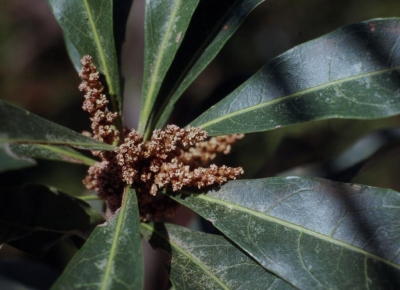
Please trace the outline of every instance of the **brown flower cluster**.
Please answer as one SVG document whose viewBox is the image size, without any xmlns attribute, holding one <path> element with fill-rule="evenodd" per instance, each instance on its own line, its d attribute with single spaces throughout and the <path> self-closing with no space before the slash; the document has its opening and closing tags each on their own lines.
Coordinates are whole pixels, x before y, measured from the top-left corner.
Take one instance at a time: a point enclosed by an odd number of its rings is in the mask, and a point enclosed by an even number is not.
<svg viewBox="0 0 400 290">
<path fill-rule="evenodd" d="M 243 171 L 241 167 L 233 168 L 225 166 L 219 167 L 213 164 L 207 168 L 200 167 L 198 163 L 204 163 L 205 160 L 211 160 L 216 156 L 215 152 L 230 152 L 230 144 L 243 136 L 239 135 L 233 135 L 225 139 L 231 142 L 220 143 L 217 149 L 215 145 L 217 138 L 212 138 L 206 142 L 207 134 L 204 130 L 194 127 L 180 128 L 175 125 L 169 125 L 163 130 L 155 130 L 150 141 L 143 143 L 142 137 L 135 131 L 131 131 L 125 139 L 123 144 L 118 147 L 116 159 L 122 170 L 122 180 L 128 184 L 134 184 L 139 192 L 145 192 L 155 196 L 160 189 L 171 186 L 173 191 L 179 190 L 184 186 L 196 187 L 201 188 L 216 184 L 221 184 L 230 179 L 235 179 L 241 175 Z M 200 154 L 204 152 L 204 159 Z"/>
<path fill-rule="evenodd" d="M 103 93 L 103 88 L 99 80 L 99 75 L 89 56 L 85 56 L 82 60 L 83 68 L 80 76 L 83 81 L 79 88 L 85 91 L 85 100 L 82 108 L 91 114 L 93 137 L 97 140 L 118 146 L 114 151 L 93 153 L 100 157 L 101 161 L 90 167 L 87 175 L 83 182 L 87 188 L 98 192 L 100 198 L 104 198 L 113 212 L 120 206 L 123 189 L 126 185 L 130 185 L 136 190 L 141 218 L 145 220 L 150 219 L 159 220 L 164 216 L 170 216 L 175 212 L 177 204 L 159 191 L 165 188 L 176 191 L 185 186 L 201 188 L 217 184 L 219 185 L 229 180 L 238 178 L 244 172 L 241 167 L 233 168 L 225 166 L 218 167 L 214 164 L 207 167 L 203 167 L 216 157 L 217 153 L 229 154 L 231 145 L 244 136 L 241 134 L 208 138 L 206 131 L 194 127 L 180 128 L 174 125 L 169 125 L 163 130 L 155 130 L 150 140 L 145 142 L 140 134 L 134 130 L 126 130 L 124 139 L 120 141 L 120 132 L 112 125 L 117 115 L 107 110 L 108 101 Z"/>
<path fill-rule="evenodd" d="M 100 81 L 100 77 L 99 73 L 94 65 L 90 56 L 87 55 L 82 58 L 81 62 L 83 66 L 80 75 L 82 82 L 79 87 L 80 90 L 85 92 L 84 98 L 85 98 L 82 108 L 91 115 L 90 119 L 92 123 L 91 127 L 93 132 L 93 135 L 88 132 L 84 132 L 84 134 L 90 136 L 99 141 L 110 144 L 115 143 L 119 141 L 119 131 L 112 125 L 117 117 L 117 113 L 108 111 L 107 108 L 109 102 L 103 93 L 104 89 Z"/>
</svg>

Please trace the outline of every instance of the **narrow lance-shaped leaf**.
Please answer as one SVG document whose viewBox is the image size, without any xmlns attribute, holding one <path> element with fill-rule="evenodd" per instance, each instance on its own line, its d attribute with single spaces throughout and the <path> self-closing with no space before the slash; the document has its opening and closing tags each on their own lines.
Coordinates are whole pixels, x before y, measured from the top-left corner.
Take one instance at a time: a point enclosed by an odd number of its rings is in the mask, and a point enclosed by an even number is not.
<svg viewBox="0 0 400 290">
<path fill-rule="evenodd" d="M 73 163 L 83 164 L 91 166 L 95 164 L 96 160 L 90 158 L 71 148 L 64 146 L 53 146 L 37 144 L 11 144 L 10 147 L 10 151 L 22 157 L 32 157 L 34 158 Z"/>
<path fill-rule="evenodd" d="M 121 207 L 114 216 L 109 219 L 106 224 L 98 226 L 81 249 L 74 257 L 61 276 L 53 286 L 52 289 L 105 289 L 109 290 L 114 289 L 118 290 L 123 289 L 142 289 L 143 283 L 143 266 L 138 206 L 135 191 L 126 187 Z"/>
<path fill-rule="evenodd" d="M 77 71 L 81 69 L 80 59 L 85 55 L 91 55 L 97 68 L 105 77 L 113 111 L 118 112 L 120 117 L 122 110 L 122 100 L 120 84 L 118 64 L 114 40 L 113 27 L 113 0 L 71 0 L 67 1 L 61 0 L 47 0 L 56 19 L 63 30 L 67 48 L 71 59 Z"/>
<path fill-rule="evenodd" d="M 186 50 L 195 50 L 190 56 L 190 60 L 184 61 L 184 66 L 181 70 L 181 74 L 161 106 L 157 108 L 157 113 L 155 119 L 156 123 L 155 128 L 162 128 L 169 117 L 173 109 L 176 102 L 187 88 L 215 57 L 253 9 L 266 0 L 248 0 L 224 1 L 226 2 L 223 8 L 223 12 L 214 23 L 213 27 L 206 27 L 210 22 L 210 9 L 213 9 L 214 5 L 222 5 L 221 1 L 202 1 L 199 5 L 192 22 L 187 36 L 189 48 L 185 46 L 185 39 L 182 46 Z M 197 40 L 201 31 L 205 29 L 204 27 L 209 28 L 207 36 L 203 38 L 201 43 L 197 44 Z M 202 10 L 201 15 L 198 15 L 199 10 Z M 192 26 L 196 26 L 192 32 Z M 199 20 L 196 16 L 202 17 Z M 196 45 L 192 44 L 196 41 Z"/>
<path fill-rule="evenodd" d="M 36 164 L 35 160 L 29 158 L 23 157 L 21 157 L 17 155 L 11 150 L 9 145 L 4 143 L 0 143 L 0 173 L 12 170 L 20 169 L 33 166 Z"/>
<path fill-rule="evenodd" d="M 65 127 L 44 119 L 25 110 L 2 101 L 0 101 L 0 143 L 25 143 L 36 144 L 59 145 L 65 145 L 90 150 L 113 150 L 114 147 L 110 145 L 96 141 L 94 139 L 84 136 Z"/>
<path fill-rule="evenodd" d="M 141 224 L 141 230 L 143 234 L 153 247 L 162 249 L 171 258 L 166 266 L 173 286 L 177 289 L 296 289 L 285 282 L 267 271 L 223 237 L 194 231 L 181 227 L 169 224 Z"/>
<path fill-rule="evenodd" d="M 286 177 L 255 180 L 232 181 L 226 184 L 219 190 L 209 192 L 205 195 L 189 196 L 184 194 L 174 199 L 192 209 L 210 221 L 230 239 L 268 270 L 300 289 L 332 288 L 341 289 L 377 289 L 398 288 L 400 284 L 400 231 L 398 225 L 398 218 L 400 214 L 400 194 L 392 190 L 382 189 L 365 186 L 343 184 L 315 178 Z"/>
<path fill-rule="evenodd" d="M 143 134 L 147 128 L 148 122 L 162 82 L 166 73 L 172 62 L 185 34 L 193 13 L 198 3 L 198 0 L 169 0 L 165 1 L 157 0 L 146 0 L 145 23 L 145 44 L 143 92 L 139 123 L 139 132 Z"/>
<path fill-rule="evenodd" d="M 400 48 L 398 35 L 400 30 L 400 18 L 378 19 L 347 26 L 314 40 L 298 46 L 272 60 L 251 78 L 223 100 L 198 117 L 191 125 L 206 129 L 210 135 L 221 135 L 242 132 L 252 132 L 270 130 L 278 127 L 310 121 L 331 118 L 348 118 L 369 119 L 387 117 L 400 113 L 400 81 L 399 77 L 400 61 Z"/>
<path fill-rule="evenodd" d="M 87 238 L 95 226 L 104 221 L 103 216 L 85 202 L 80 199 L 76 198 L 50 187 L 38 185 L 27 185 L 18 187 L 0 189 L 0 244 L 5 243 L 17 242 L 25 250 L 29 250 L 30 244 L 24 245 L 24 240 L 28 239 L 32 243 L 32 237 L 40 238 L 43 245 L 53 244 L 53 243 L 66 235 L 71 235 L 75 234 L 85 238 Z M 32 250 L 37 252 L 37 248 Z"/>
</svg>

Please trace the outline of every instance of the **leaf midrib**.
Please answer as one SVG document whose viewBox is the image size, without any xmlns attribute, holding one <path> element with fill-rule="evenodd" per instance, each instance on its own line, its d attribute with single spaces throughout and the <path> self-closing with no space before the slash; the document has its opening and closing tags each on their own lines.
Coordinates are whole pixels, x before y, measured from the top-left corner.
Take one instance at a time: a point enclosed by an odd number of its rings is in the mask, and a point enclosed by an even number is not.
<svg viewBox="0 0 400 290">
<path fill-rule="evenodd" d="M 261 213 L 239 205 L 228 201 L 222 200 L 206 195 L 196 195 L 196 198 L 202 199 L 208 202 L 217 204 L 237 210 L 259 218 L 265 220 L 281 225 L 285 227 L 290 228 L 301 233 L 304 233 L 319 239 L 339 246 L 355 252 L 360 253 L 370 258 L 380 261 L 393 267 L 400 270 L 400 266 L 392 262 L 371 253 L 349 244 L 332 238 L 327 236 L 303 227 L 297 225 L 278 218 L 267 215 Z M 215 224 L 219 223 L 216 220 Z"/>
<path fill-rule="evenodd" d="M 97 46 L 99 55 L 107 82 L 110 95 L 115 95 L 115 90 L 112 83 L 111 78 L 110 72 L 109 72 L 105 55 L 96 26 L 93 16 L 88 3 L 88 0 L 83 0 L 84 5 L 87 13 L 89 22 L 92 29 L 96 46 Z"/>
<path fill-rule="evenodd" d="M 88 149 L 91 150 L 94 148 L 100 148 L 96 150 L 103 150 L 110 151 L 115 150 L 115 147 L 111 145 L 106 144 L 88 143 L 79 142 L 63 141 L 65 142 L 59 141 L 40 140 L 24 139 L 14 139 L 0 138 L 0 143 L 21 144 L 25 144 L 46 145 L 54 145 L 69 146 Z"/>
<path fill-rule="evenodd" d="M 271 100 L 255 105 L 243 108 L 238 110 L 213 119 L 212 120 L 196 126 L 204 129 L 211 126 L 223 121 L 227 119 L 233 118 L 239 115 L 245 114 L 245 113 L 259 109 L 282 102 L 294 97 L 301 97 L 306 94 L 311 92 L 316 91 L 335 85 L 341 84 L 355 80 L 380 74 L 393 71 L 400 69 L 400 66 L 397 67 L 366 73 L 351 77 L 340 79 L 323 84 L 289 95 L 281 97 Z"/>
<path fill-rule="evenodd" d="M 156 81 L 159 77 L 159 73 L 165 54 L 163 49 L 166 45 L 167 42 L 170 37 L 170 35 L 176 15 L 181 4 L 182 0 L 175 1 L 175 4 L 171 16 L 169 23 L 159 50 L 159 56 L 157 59 L 156 64 L 154 68 L 154 73 L 151 74 L 149 81 L 150 85 L 146 95 L 144 105 L 142 111 L 142 115 L 139 124 L 139 132 L 144 133 L 145 128 L 147 125 L 147 119 L 149 118 L 152 107 L 154 103 L 154 98 L 152 97 L 155 91 L 157 83 Z"/>
<path fill-rule="evenodd" d="M 125 218 L 125 214 L 127 207 L 128 195 L 131 194 L 127 188 L 125 188 L 122 203 L 119 212 L 117 224 L 114 236 L 113 237 L 113 241 L 111 246 L 107 263 L 106 269 L 104 273 L 102 282 L 101 283 L 101 290 L 105 290 L 108 289 L 108 283 L 111 275 L 112 265 L 114 261 L 115 255 L 116 257 L 117 245 L 119 240 L 119 236 L 121 235 L 122 224 L 123 224 Z"/>
<path fill-rule="evenodd" d="M 191 72 L 194 67 L 198 62 L 205 51 L 207 47 L 211 47 L 214 43 L 210 40 L 216 37 L 220 31 L 220 29 L 218 29 L 222 23 L 226 22 L 226 16 L 230 14 L 232 10 L 237 6 L 238 0 L 236 0 L 232 5 L 225 13 L 223 17 L 219 20 L 217 24 L 201 45 L 187 64 L 184 69 L 180 75 L 177 79 L 171 91 L 166 98 L 166 99 L 158 111 L 155 119 L 157 123 L 156 126 L 159 125 L 159 126 L 164 125 L 159 123 L 159 120 L 167 119 L 164 112 L 168 112 L 170 115 L 170 111 L 164 109 L 173 107 L 177 99 L 181 96 L 183 91 L 191 84 L 186 83 L 188 78 L 189 72 Z M 201 72 L 208 64 L 201 63 L 199 64 L 200 70 L 194 73 L 193 79 L 197 77 Z M 266 0 L 261 0 L 261 2 Z"/>
<path fill-rule="evenodd" d="M 38 147 L 41 147 L 47 150 L 57 153 L 74 158 L 74 159 L 82 161 L 85 164 L 91 166 L 95 164 L 97 162 L 96 161 L 92 159 L 74 152 L 63 150 L 59 147 L 52 146 L 40 144 L 37 144 Z"/>
<path fill-rule="evenodd" d="M 222 281 L 217 277 L 201 263 L 186 251 L 177 244 L 169 239 L 168 238 L 167 242 L 183 255 L 186 257 L 205 272 L 206 273 L 224 289 L 229 289 L 224 283 L 223 281 Z M 151 231 L 155 233 L 164 240 L 166 240 L 164 236 L 160 233 L 155 230 L 154 228 L 147 224 L 141 222 L 141 226 L 146 228 Z"/>
</svg>

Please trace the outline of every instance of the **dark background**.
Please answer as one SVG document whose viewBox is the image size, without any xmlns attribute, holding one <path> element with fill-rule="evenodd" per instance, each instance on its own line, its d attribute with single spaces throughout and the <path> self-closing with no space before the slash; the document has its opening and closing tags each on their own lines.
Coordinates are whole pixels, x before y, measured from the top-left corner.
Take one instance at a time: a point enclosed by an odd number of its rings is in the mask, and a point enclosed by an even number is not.
<svg viewBox="0 0 400 290">
<path fill-rule="evenodd" d="M 269 60 L 294 46 L 327 33 L 341 26 L 378 17 L 391 17 L 400 16 L 400 6 L 396 0 L 373 1 L 369 0 L 309 1 L 271 0 L 263 3 L 254 10 L 216 58 L 191 86 L 177 106 L 173 121 L 179 125 L 185 125 L 217 99 L 222 98 L 254 73 Z M 64 46 L 62 34 L 45 0 L 5 0 L 0 11 L 0 98 L 12 102 L 46 118 L 80 132 L 90 128 L 87 114 L 81 110 L 82 95 L 77 88 L 80 81 L 69 60 Z M 247 138 L 238 144 L 239 156 L 230 158 L 234 164 L 239 163 L 245 167 L 246 177 L 262 177 L 275 175 L 298 165 L 325 160 L 334 156 L 361 136 L 375 129 L 398 126 L 397 117 L 374 121 L 331 120 L 289 127 L 265 133 L 249 134 Z M 124 116 L 127 127 L 136 127 L 140 103 L 143 62 L 143 1 L 135 0 L 131 11 L 123 53 L 122 69 L 125 77 L 125 109 Z M 39 165 L 46 163 L 42 170 L 26 169 L 16 174 L 1 174 L 0 181 L 8 183 L 40 182 L 53 185 L 72 194 L 83 190 L 80 180 L 84 175 L 85 169 L 80 166 L 39 161 Z M 398 187 L 396 170 L 383 170 L 383 168 L 397 166 L 391 157 L 389 164 L 379 165 L 379 169 L 371 175 L 365 172 L 366 178 L 358 177 L 357 182 L 386 187 Z"/>
<path fill-rule="evenodd" d="M 325 34 L 341 26 L 374 18 L 400 16 L 400 6 L 397 0 L 271 0 L 265 2 L 254 10 L 216 58 L 191 86 L 177 106 L 173 121 L 179 125 L 185 125 L 207 108 L 207 104 L 226 95 L 264 65 L 267 61 L 294 46 Z M 87 114 L 81 110 L 82 94 L 77 88 L 80 81 L 69 60 L 64 46 L 62 33 L 45 0 L 3 0 L 0 12 L 0 98 L 21 106 L 41 116 L 77 131 L 88 130 L 90 126 Z M 222 161 L 232 166 L 244 166 L 246 177 L 266 177 L 281 174 L 294 167 L 298 168 L 290 173 L 301 175 L 309 172 L 298 166 L 306 164 L 317 165 L 336 156 L 363 135 L 378 129 L 399 127 L 399 116 L 374 121 L 330 120 L 294 126 L 264 133 L 250 134 L 235 147 L 234 154 Z M 140 103 L 143 63 L 143 0 L 135 0 L 128 22 L 126 41 L 123 50 L 122 68 L 125 79 L 125 93 L 124 116 L 127 126 L 136 128 Z M 82 195 L 84 188 L 81 182 L 87 169 L 83 166 L 39 160 L 36 167 L 0 174 L 0 184 L 5 185 L 16 185 L 33 182 L 54 186 L 72 195 Z M 399 174 L 400 162 L 397 150 L 353 176 L 348 181 L 400 190 Z M 0 258 L 4 257 L 4 251 L 0 251 Z"/>
</svg>

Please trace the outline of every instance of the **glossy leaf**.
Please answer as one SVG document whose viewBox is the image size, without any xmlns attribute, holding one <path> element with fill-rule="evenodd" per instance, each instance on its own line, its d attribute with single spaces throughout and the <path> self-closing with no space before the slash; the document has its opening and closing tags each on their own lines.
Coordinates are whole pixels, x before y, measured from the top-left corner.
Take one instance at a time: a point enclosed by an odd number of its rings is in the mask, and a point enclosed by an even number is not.
<svg viewBox="0 0 400 290">
<path fill-rule="evenodd" d="M 81 69 L 80 59 L 85 55 L 91 55 L 99 72 L 105 76 L 108 92 L 111 98 L 112 110 L 118 112 L 121 117 L 122 109 L 122 100 L 119 76 L 118 64 L 114 40 L 113 23 L 113 0 L 71 0 L 67 1 L 61 0 L 47 0 L 53 13 L 53 14 L 63 30 L 67 48 L 72 61 L 77 71 Z"/>
<path fill-rule="evenodd" d="M 61 277 L 56 282 L 52 289 L 119 289 L 142 289 L 143 281 L 143 267 L 138 206 L 135 191 L 127 188 L 125 192 L 121 207 L 113 217 L 106 223 L 97 227 L 84 245 L 68 265 Z"/>
<path fill-rule="evenodd" d="M 291 285 L 266 271 L 263 268 L 223 237 L 194 231 L 181 227 L 170 224 L 141 224 L 141 230 L 143 234 L 153 247 L 162 249 L 171 259 L 166 266 L 168 272 L 173 286 L 177 289 L 294 289 Z"/>
<path fill-rule="evenodd" d="M 139 123 L 139 132 L 143 134 L 145 132 L 147 124 L 163 80 L 184 37 L 194 11 L 198 3 L 198 0 L 169 0 L 165 1 L 157 0 L 147 0 L 145 12 L 145 39 L 144 76 L 142 98 Z"/>
<path fill-rule="evenodd" d="M 83 149 L 94 150 L 112 150 L 115 148 L 110 145 L 96 141 L 93 139 L 82 135 L 67 128 L 44 119 L 25 110 L 7 103 L 0 101 L 0 143 L 24 143 L 35 144 L 58 145 L 64 145 L 71 146 Z"/>
<path fill-rule="evenodd" d="M 173 109 L 176 102 L 188 87 L 215 57 L 253 9 L 266 0 L 249 0 L 217 1 L 212 0 L 208 1 L 202 1 L 199 5 L 188 31 L 187 40 L 187 46 L 185 40 L 182 45 L 183 54 L 187 55 L 186 51 L 191 51 L 190 59 L 181 58 L 183 63 L 179 69 L 181 75 L 177 78 L 176 73 L 177 69 L 174 70 L 175 83 L 173 88 L 169 92 L 162 105 L 157 110 L 156 123 L 155 128 L 162 128 L 167 120 Z M 210 19 L 210 9 L 220 12 L 215 19 Z"/>
<path fill-rule="evenodd" d="M 20 169 L 33 166 L 37 163 L 33 160 L 33 159 L 21 157 L 12 152 L 12 150 L 8 147 L 10 147 L 8 144 L 0 143 L 0 173 L 3 172 L 7 172 L 5 171 Z"/>
<path fill-rule="evenodd" d="M 34 158 L 51 160 L 82 164 L 85 164 L 90 166 L 95 164 L 96 160 L 94 160 L 86 156 L 71 148 L 63 146 L 53 146 L 37 144 L 13 144 L 9 147 L 11 151 L 20 156 L 25 156 Z"/>
<path fill-rule="evenodd" d="M 396 288 L 400 287 L 400 231 L 398 225 L 398 217 L 400 213 L 400 193 L 390 190 L 358 185 L 341 184 L 321 179 L 287 177 L 237 181 L 227 183 L 218 190 L 209 192 L 205 195 L 189 196 L 183 194 L 175 199 L 198 213 L 210 221 L 231 240 L 250 255 L 262 266 L 296 287 L 303 289 L 325 288 L 330 289 L 375 289 Z"/>
<path fill-rule="evenodd" d="M 400 113 L 400 81 L 399 77 L 400 61 L 400 47 L 398 43 L 398 32 L 400 28 L 400 19 L 378 19 L 347 26 L 314 40 L 298 46 L 272 60 L 251 78 L 223 100 L 211 108 L 190 124 L 206 129 L 210 135 L 221 135 L 233 133 L 262 131 L 299 123 L 330 118 L 346 118 L 369 119 L 387 117 Z"/>
<path fill-rule="evenodd" d="M 0 243 L 8 243 L 34 235 L 45 235 L 52 232 L 55 238 L 75 234 L 85 238 L 88 236 L 96 225 L 104 221 L 102 215 L 83 201 L 79 199 L 49 187 L 38 185 L 27 185 L 14 188 L 0 188 Z"/>
</svg>

